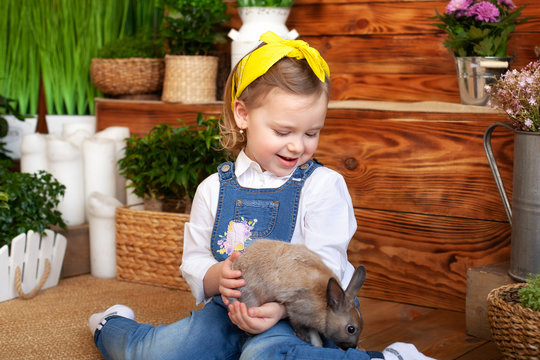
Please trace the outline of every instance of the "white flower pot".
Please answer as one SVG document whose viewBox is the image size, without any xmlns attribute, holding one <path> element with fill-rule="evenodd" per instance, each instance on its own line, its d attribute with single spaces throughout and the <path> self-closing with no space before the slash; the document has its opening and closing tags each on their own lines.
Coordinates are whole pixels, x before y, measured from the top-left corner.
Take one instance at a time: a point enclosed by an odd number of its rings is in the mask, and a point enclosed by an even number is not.
<svg viewBox="0 0 540 360">
<path fill-rule="evenodd" d="M 38 119 L 36 114 L 29 118 L 27 118 L 23 121 L 18 120 L 14 115 L 2 115 L 7 120 L 8 126 L 8 133 L 6 137 L 1 140 L 6 143 L 5 148 L 11 151 L 8 155 L 13 159 L 21 159 L 21 144 L 23 135 L 35 133 Z"/>
<path fill-rule="evenodd" d="M 231 46 L 231 67 L 234 67 L 239 60 L 259 44 L 259 40 L 261 35 L 268 31 L 272 31 L 279 36 L 285 39 L 296 39 L 299 33 L 294 29 L 289 31 L 285 24 L 290 12 L 290 8 L 262 7 L 238 7 L 238 13 L 242 21 L 242 26 L 238 31 L 233 29 L 228 34 L 231 39 L 233 39 Z"/>
</svg>

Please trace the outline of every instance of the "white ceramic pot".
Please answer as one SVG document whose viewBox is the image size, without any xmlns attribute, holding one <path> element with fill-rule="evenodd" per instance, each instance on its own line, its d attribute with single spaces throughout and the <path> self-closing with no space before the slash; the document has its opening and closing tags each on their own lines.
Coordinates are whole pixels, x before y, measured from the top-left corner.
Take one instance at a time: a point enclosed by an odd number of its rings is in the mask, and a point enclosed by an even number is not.
<svg viewBox="0 0 540 360">
<path fill-rule="evenodd" d="M 13 115 L 2 115 L 7 120 L 8 126 L 8 133 L 6 137 L 1 139 L 6 143 L 5 148 L 11 151 L 8 155 L 13 159 L 21 159 L 21 147 L 22 139 L 23 135 L 35 133 L 37 125 L 38 120 L 37 115 L 30 115 L 33 117 L 27 118 L 23 121 L 19 120 Z"/>
<path fill-rule="evenodd" d="M 242 26 L 238 31 L 233 29 L 228 33 L 229 37 L 233 40 L 231 46 L 231 67 L 234 67 L 238 61 L 250 51 L 254 49 L 259 43 L 260 36 L 267 31 L 271 31 L 275 33 L 279 36 L 286 39 L 296 39 L 299 33 L 294 29 L 289 31 L 285 24 L 290 12 L 290 8 L 264 7 L 238 7 L 238 13 L 242 21 Z"/>
</svg>

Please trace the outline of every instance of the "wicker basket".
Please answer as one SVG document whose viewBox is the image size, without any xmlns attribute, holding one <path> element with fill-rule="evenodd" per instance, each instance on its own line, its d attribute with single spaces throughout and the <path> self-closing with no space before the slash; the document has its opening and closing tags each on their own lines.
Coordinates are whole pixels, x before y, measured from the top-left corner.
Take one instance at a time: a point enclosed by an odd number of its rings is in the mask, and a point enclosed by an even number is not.
<svg viewBox="0 0 540 360">
<path fill-rule="evenodd" d="M 519 303 L 518 290 L 527 284 L 521 283 L 515 284 L 505 285 L 491 291 L 488 296 L 488 319 L 493 339 L 501 352 L 508 359 L 524 359 L 522 360 L 540 359 L 540 313 L 523 307 Z"/>
<path fill-rule="evenodd" d="M 211 103 L 216 101 L 216 91 L 217 87 L 216 83 L 218 64 L 218 57 L 212 56 L 188 56 L 166 55 L 165 60 L 165 71 L 162 97 L 162 101 L 172 103 L 194 104 Z"/>
<path fill-rule="evenodd" d="M 92 80 L 95 86 L 101 91 L 106 94 L 117 96 L 122 95 L 127 95 L 146 94 L 158 92 L 162 89 L 164 76 L 164 59 L 145 58 L 107 59 L 93 58 L 91 64 L 90 71 Z"/>
<path fill-rule="evenodd" d="M 130 209 L 129 207 L 118 207 L 116 211 L 116 241 L 117 279 L 185 290 L 189 291 L 189 287 L 180 274 L 179 267 L 181 263 L 183 245 L 184 225 L 189 219 L 189 214 L 183 214 Z"/>
</svg>

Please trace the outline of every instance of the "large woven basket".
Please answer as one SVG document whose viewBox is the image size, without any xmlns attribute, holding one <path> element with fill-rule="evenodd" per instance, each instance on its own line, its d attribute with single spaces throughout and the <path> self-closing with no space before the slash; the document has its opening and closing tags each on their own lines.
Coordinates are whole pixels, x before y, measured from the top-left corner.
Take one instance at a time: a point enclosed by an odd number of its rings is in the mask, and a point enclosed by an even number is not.
<svg viewBox="0 0 540 360">
<path fill-rule="evenodd" d="M 162 101 L 172 103 L 195 104 L 210 103 L 216 101 L 216 91 L 217 87 L 216 83 L 218 64 L 218 57 L 212 56 L 190 56 L 166 55 L 165 60 L 165 71 L 162 96 Z"/>
<path fill-rule="evenodd" d="M 491 291 L 488 296 L 488 319 L 493 339 L 501 352 L 508 359 L 521 359 L 525 360 L 540 359 L 540 313 L 520 306 L 518 291 L 527 284 L 519 283 L 515 284 L 505 285 Z"/>
<path fill-rule="evenodd" d="M 181 262 L 183 247 L 184 224 L 189 220 L 189 214 L 184 214 L 131 209 L 127 207 L 118 207 L 116 211 L 116 241 L 117 279 L 185 290 L 189 291 L 189 287 L 181 275 L 179 269 Z"/>
<path fill-rule="evenodd" d="M 107 59 L 93 58 L 91 63 L 90 70 L 92 80 L 95 86 L 101 91 L 106 94 L 117 96 L 122 95 L 131 95 L 146 94 L 158 92 L 162 89 L 164 74 L 164 60 L 153 58 L 136 58 L 114 59 Z"/>
</svg>

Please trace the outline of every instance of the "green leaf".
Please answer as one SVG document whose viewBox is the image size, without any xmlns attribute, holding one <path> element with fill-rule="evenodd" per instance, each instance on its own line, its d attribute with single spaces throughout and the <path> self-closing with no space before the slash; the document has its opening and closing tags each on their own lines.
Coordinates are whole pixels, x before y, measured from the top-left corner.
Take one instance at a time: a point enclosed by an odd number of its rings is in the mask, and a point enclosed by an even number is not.
<svg viewBox="0 0 540 360">
<path fill-rule="evenodd" d="M 482 56 L 491 56 L 488 54 L 492 54 L 494 46 L 493 45 L 493 39 L 489 37 L 483 39 L 480 43 L 474 47 L 475 52 L 479 55 Z"/>
</svg>

